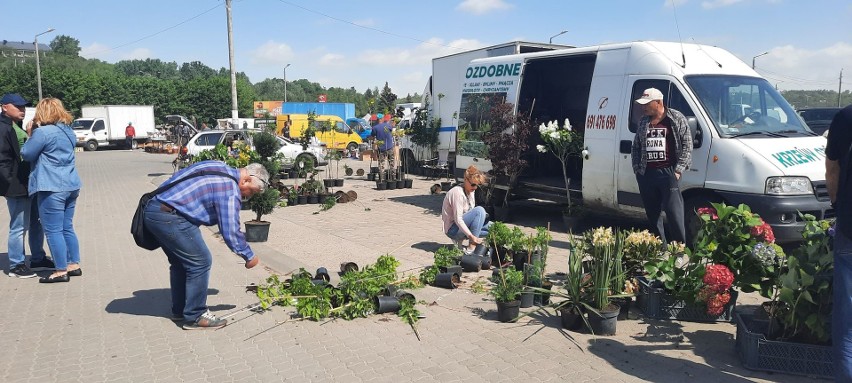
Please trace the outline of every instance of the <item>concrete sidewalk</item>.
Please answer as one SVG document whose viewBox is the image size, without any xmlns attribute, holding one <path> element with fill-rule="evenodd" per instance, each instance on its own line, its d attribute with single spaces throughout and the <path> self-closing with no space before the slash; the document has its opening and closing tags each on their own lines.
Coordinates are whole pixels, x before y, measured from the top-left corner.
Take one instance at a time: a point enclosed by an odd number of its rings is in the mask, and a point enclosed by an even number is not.
<svg viewBox="0 0 852 383">
<path fill-rule="evenodd" d="M 310 322 L 291 317 L 292 310 L 278 307 L 262 314 L 243 313 L 233 316 L 230 326 L 214 331 L 185 331 L 169 320 L 168 264 L 161 251 L 148 252 L 133 245 L 128 226 L 139 197 L 172 172 L 172 156 L 110 150 L 78 153 L 78 169 L 84 182 L 74 223 L 81 243 L 83 275 L 65 284 L 39 285 L 35 279 L 0 278 L 0 350 L 0 382 L 118 382 L 340 381 L 350 382 L 447 381 L 511 381 L 692 382 L 809 381 L 799 377 L 744 370 L 735 356 L 732 324 L 704 324 L 637 319 L 618 322 L 618 336 L 603 338 L 561 330 L 558 317 L 541 314 L 512 325 L 496 322 L 496 305 L 488 295 L 473 293 L 468 287 L 477 277 L 485 278 L 491 273 L 466 274 L 462 289 L 446 290 L 428 287 L 414 291 L 425 318 L 416 324 L 421 340 L 394 315 L 375 315 L 365 319 Z M 379 192 L 362 177 L 347 177 L 344 189 L 358 192 L 358 202 L 338 205 L 316 215 L 320 205 L 303 205 L 276 209 L 267 219 L 273 223 L 269 242 L 252 245 L 264 266 L 247 271 L 218 237 L 216 227 L 202 231 L 214 256 L 209 304 L 220 316 L 258 302 L 243 286 L 264 281 L 271 273 L 285 273 L 303 266 L 312 272 L 320 265 L 336 272 L 341 261 L 353 261 L 362 266 L 389 252 L 402 262 L 400 269 L 415 273 L 432 262 L 431 251 L 450 241 L 441 233 L 440 206 L 443 196 L 427 194 L 431 183 L 416 176 L 414 188 Z M 564 271 L 567 254 L 557 215 L 532 206 L 519 213 L 522 221 L 544 225 L 553 220 L 554 238 L 547 271 Z M 370 166 L 366 162 L 343 160 L 353 168 Z M 7 209 L 1 209 L 0 222 L 8 222 Z M 6 235 L 0 235 L 0 249 L 6 249 Z M 243 211 L 242 220 L 252 219 L 253 212 Z M 0 266 L 7 268 L 9 262 L 3 253 Z"/>
</svg>

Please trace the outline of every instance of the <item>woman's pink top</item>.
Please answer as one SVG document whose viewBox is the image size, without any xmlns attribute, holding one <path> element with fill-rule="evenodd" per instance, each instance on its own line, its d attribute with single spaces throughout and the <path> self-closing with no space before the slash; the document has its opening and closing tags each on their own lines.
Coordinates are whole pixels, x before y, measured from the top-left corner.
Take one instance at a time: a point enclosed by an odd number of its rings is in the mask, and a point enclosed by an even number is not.
<svg viewBox="0 0 852 383">
<path fill-rule="evenodd" d="M 460 231 L 464 233 L 466 237 L 470 237 L 472 234 L 463 220 L 463 214 L 469 211 L 475 207 L 475 202 L 474 193 L 472 192 L 465 196 L 463 186 L 457 186 L 450 189 L 447 193 L 443 202 L 442 209 L 443 231 L 445 235 L 450 228 L 453 222 L 458 226 Z"/>
</svg>

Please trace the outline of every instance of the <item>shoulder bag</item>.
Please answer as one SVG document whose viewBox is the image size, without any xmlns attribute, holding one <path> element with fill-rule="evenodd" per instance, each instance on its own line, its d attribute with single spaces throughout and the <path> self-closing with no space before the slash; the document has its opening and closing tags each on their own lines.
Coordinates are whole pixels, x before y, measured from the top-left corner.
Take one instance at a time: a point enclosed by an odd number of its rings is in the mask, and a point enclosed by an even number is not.
<svg viewBox="0 0 852 383">
<path fill-rule="evenodd" d="M 188 175 L 167 185 L 163 185 L 151 192 L 142 195 L 134 215 L 132 219 L 130 231 L 137 246 L 149 250 L 155 250 L 161 246 L 157 239 L 145 228 L 144 217 L 145 217 L 144 210 L 150 200 L 156 195 L 169 189 L 179 183 L 188 179 L 201 176 L 216 175 L 227 177 L 238 183 L 240 182 L 231 175 L 226 173 L 215 171 L 202 171 Z"/>
</svg>

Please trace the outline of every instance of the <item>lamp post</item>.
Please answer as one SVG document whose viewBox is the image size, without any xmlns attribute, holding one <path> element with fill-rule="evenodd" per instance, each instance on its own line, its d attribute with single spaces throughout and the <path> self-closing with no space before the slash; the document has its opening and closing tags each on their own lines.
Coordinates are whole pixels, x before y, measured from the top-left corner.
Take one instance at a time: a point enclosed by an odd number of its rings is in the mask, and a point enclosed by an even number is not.
<svg viewBox="0 0 852 383">
<path fill-rule="evenodd" d="M 770 53 L 771 52 L 767 51 L 753 57 L 752 62 L 752 69 L 755 69 L 755 59 L 758 57 L 762 57 L 760 56 L 766 55 Z"/>
<path fill-rule="evenodd" d="M 37 82 L 39 102 L 42 98 L 42 88 L 41 84 L 40 65 L 39 55 L 38 36 L 51 32 L 55 30 L 54 28 L 50 28 L 50 29 L 44 32 L 35 35 L 34 41 L 35 49 L 36 62 L 37 76 Z"/>
<path fill-rule="evenodd" d="M 290 66 L 289 62 L 284 68 L 283 73 L 284 71 L 284 103 L 288 102 L 287 101 L 287 88 L 286 73 L 286 69 Z"/>
<path fill-rule="evenodd" d="M 549 42 L 551 45 L 552 43 L 553 38 L 557 37 L 568 32 L 567 30 L 564 30 L 555 35 L 550 37 Z"/>
</svg>

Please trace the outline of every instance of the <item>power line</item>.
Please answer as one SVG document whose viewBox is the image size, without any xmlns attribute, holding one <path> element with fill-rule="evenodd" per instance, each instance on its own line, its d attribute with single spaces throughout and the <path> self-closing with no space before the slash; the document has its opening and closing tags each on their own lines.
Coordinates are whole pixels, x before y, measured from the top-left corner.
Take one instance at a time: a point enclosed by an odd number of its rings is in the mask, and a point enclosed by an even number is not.
<svg viewBox="0 0 852 383">
<path fill-rule="evenodd" d="M 362 25 L 342 19 L 317 11 L 283 0 L 278 0 L 278 1 L 303 10 L 340 22 L 364 29 L 370 30 L 399 38 L 411 40 L 427 44 L 455 49 L 459 50 L 463 50 L 464 48 L 441 44 L 412 37 L 400 35 L 395 33 L 385 31 L 380 29 Z"/>
<path fill-rule="evenodd" d="M 786 75 L 763 68 L 758 68 L 759 72 L 764 73 L 768 73 L 778 77 L 785 81 L 803 83 L 809 83 L 827 85 L 831 84 L 832 85 L 836 83 L 832 80 L 819 80 L 807 79 Z"/>
<path fill-rule="evenodd" d="M 198 18 L 222 6 L 224 4 L 220 3 L 215 6 L 209 9 L 189 18 L 171 26 L 149 35 L 140 38 L 136 40 L 113 47 L 103 50 L 88 54 L 90 56 L 95 56 L 107 52 L 134 44 L 147 39 L 158 35 L 162 33 L 178 27 L 188 22 Z"/>
</svg>

